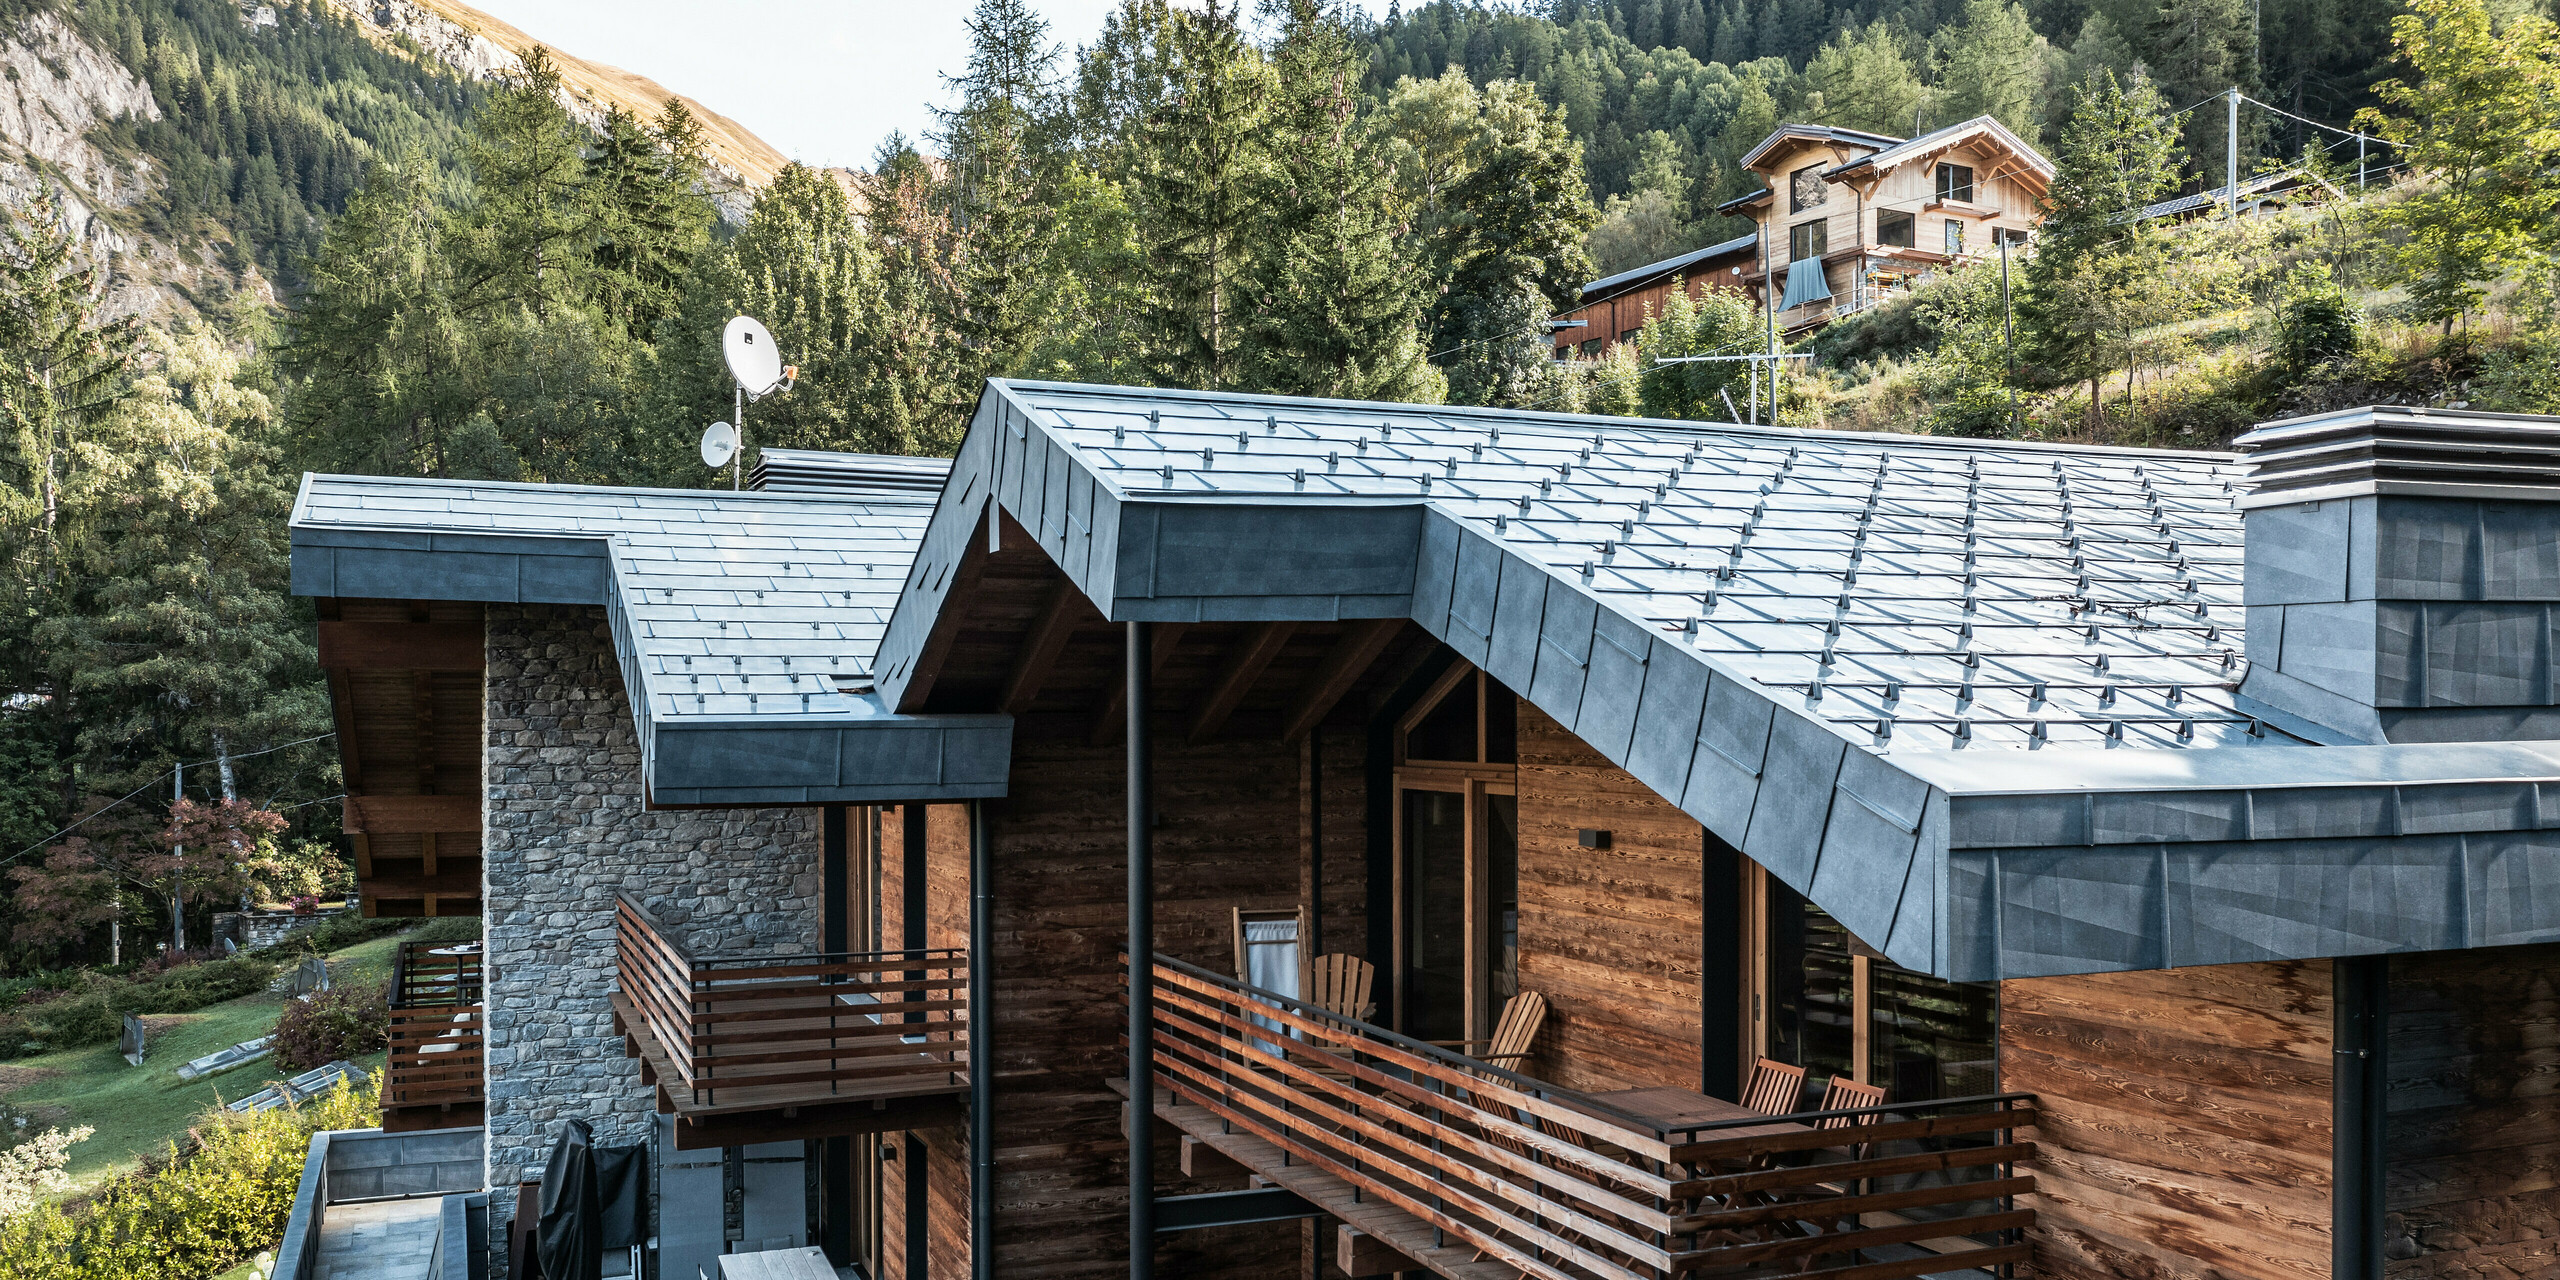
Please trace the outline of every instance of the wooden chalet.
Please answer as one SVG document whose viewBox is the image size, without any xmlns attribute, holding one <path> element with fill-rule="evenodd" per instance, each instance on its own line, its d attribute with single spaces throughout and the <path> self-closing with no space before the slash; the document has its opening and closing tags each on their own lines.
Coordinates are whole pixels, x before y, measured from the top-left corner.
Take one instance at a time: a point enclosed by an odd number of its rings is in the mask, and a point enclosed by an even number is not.
<svg viewBox="0 0 2560 1280">
<path fill-rule="evenodd" d="M 1590 282 L 1581 288 L 1576 308 L 1558 315 L 1554 338 L 1557 359 L 1597 359 L 1621 343 L 1632 341 L 1646 322 L 1662 313 L 1675 287 L 1698 299 L 1711 284 L 1737 288 L 1742 271 L 1757 264 L 1756 232 Z"/>
<path fill-rule="evenodd" d="M 573 1114 L 679 1152 L 710 1145 L 740 1172 L 718 1251 L 744 1250 L 795 1213 L 803 1239 L 871 1278 L 1375 1275 L 1620 1280 L 1699 1276 L 2395 1277 L 2545 1274 L 2560 1238 L 2544 1080 L 2559 958 L 2559 678 L 2544 634 L 2560 589 L 2560 490 L 2547 482 L 2560 420 L 2380 408 L 2262 426 L 2234 456 L 995 381 L 930 505 L 847 476 L 833 492 L 713 495 L 313 478 L 295 515 L 297 583 L 339 600 L 541 588 L 568 603 L 488 602 L 490 1156 Z M 580 732 L 631 737 L 627 779 L 524 778 L 511 736 L 532 734 L 565 771 Z M 592 1065 L 516 1089 L 538 1034 Z M 798 1160 L 806 1201 L 755 1191 L 754 1169 Z M 553 701 L 588 707 L 562 747 L 542 734 Z M 686 853 L 652 860 L 658 824 L 686 823 Z M 619 814 L 620 845 L 578 837 L 596 810 Z M 781 865 L 797 898 L 755 887 Z"/>
<path fill-rule="evenodd" d="M 1883 301 L 1934 269 L 1999 255 L 2002 245 L 2024 246 L 2040 220 L 2040 206 L 2054 167 L 2033 147 L 1991 117 L 1979 117 L 1909 139 L 1821 125 L 1783 124 L 1740 162 L 1763 180 L 1762 188 L 1718 206 L 1719 212 L 1752 220 L 1761 251 L 1753 264 L 1730 266 L 1717 282 L 1744 289 L 1765 305 L 1774 298 L 1780 326 L 1791 333 L 1815 328 Z"/>
</svg>

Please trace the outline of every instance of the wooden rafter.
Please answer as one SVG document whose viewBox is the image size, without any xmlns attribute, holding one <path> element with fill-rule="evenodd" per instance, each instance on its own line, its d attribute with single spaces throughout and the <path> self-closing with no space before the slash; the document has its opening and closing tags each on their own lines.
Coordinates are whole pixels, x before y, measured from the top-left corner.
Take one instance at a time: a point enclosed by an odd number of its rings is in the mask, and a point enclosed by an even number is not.
<svg viewBox="0 0 2560 1280">
<path fill-rule="evenodd" d="M 436 790 L 435 724 L 432 675 L 428 670 L 418 670 L 412 675 L 412 711 L 415 729 L 413 748 L 419 792 L 423 794 L 434 794 Z"/>
<path fill-rule="evenodd" d="M 1037 697 L 1078 626 L 1089 611 L 1082 594 L 1071 581 L 1060 580 L 1040 615 L 1032 622 L 1005 688 L 1000 707 L 1007 714 L 1019 714 L 1027 710 Z"/>
<path fill-rule="evenodd" d="M 477 833 L 482 829 L 479 797 L 469 794 L 396 796 L 356 795 L 346 796 L 343 829 L 351 833 L 378 834 Z"/>
<path fill-rule="evenodd" d="M 1196 745 L 1217 735 L 1271 662 L 1276 658 L 1298 627 L 1294 622 L 1281 621 L 1263 624 L 1235 647 L 1222 671 L 1196 707 L 1188 728 L 1188 740 Z"/>
<path fill-rule="evenodd" d="M 1126 687 L 1123 680 L 1110 680 L 1110 690 L 1096 716 L 1088 738 L 1094 745 L 1101 745 L 1117 740 L 1125 730 Z M 1154 628 L 1150 666 L 1151 676 L 1160 675 L 1190 624 L 1180 623 L 1157 623 Z"/>
<path fill-rule="evenodd" d="M 942 598 L 941 605 L 927 637 L 914 660 L 912 674 L 900 698 L 898 711 L 910 713 L 922 711 L 962 626 L 973 589 L 986 564 L 988 555 L 980 524 L 973 524 L 971 535 Z M 1005 519 L 991 505 L 988 519 Z"/>
<path fill-rule="evenodd" d="M 1371 619 L 1350 623 L 1293 701 L 1284 718 L 1282 741 L 1296 742 L 1320 723 L 1394 638 L 1402 622 L 1396 619 Z"/>
</svg>

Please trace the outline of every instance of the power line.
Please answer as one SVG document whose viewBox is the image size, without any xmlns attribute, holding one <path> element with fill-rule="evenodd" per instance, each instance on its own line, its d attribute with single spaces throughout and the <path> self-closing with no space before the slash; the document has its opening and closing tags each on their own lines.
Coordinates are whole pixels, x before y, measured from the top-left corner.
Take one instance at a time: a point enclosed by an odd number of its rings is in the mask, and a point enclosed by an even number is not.
<svg viewBox="0 0 2560 1280">
<path fill-rule="evenodd" d="M 143 792 L 157 786 L 180 768 L 217 764 L 226 759 L 234 761 L 248 759 L 335 737 L 335 730 L 326 733 L 249 752 L 233 753 L 210 760 L 193 762 L 181 762 L 166 769 L 131 791 L 61 829 L 0 861 L 0 866 L 5 866 L 72 833 L 90 821 L 128 802 Z"/>
<path fill-rule="evenodd" d="M 2289 119 L 2337 134 L 2346 139 L 2367 141 L 2387 145 L 2400 146 L 2392 140 L 2372 134 L 2344 129 L 2292 113 L 2249 97 L 2241 94 L 2241 100 Z"/>
</svg>

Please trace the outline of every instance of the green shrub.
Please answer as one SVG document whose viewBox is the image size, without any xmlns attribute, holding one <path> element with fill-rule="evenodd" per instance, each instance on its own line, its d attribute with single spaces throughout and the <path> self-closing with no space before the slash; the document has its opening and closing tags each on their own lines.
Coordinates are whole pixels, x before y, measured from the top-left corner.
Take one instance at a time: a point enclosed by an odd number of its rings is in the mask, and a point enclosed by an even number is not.
<svg viewBox="0 0 2560 1280">
<path fill-rule="evenodd" d="M 133 1277 L 204 1277 L 218 1274 L 277 1242 L 289 1215 L 312 1132 L 372 1126 L 378 1122 L 378 1077 L 310 1101 L 244 1117 L 213 1108 L 201 1115 L 184 1148 L 173 1145 L 134 1174 L 116 1178 L 81 1200 L 67 1205 L 44 1205 L 0 1221 L 0 1276 L 45 1277 L 49 1280 L 129 1280 Z"/>
<path fill-rule="evenodd" d="M 2278 368 L 2296 380 L 2357 353 L 2364 318 L 2361 306 L 2320 267 L 2306 263 L 2297 265 L 2285 280 L 2283 295 L 2276 308 L 2276 330 L 2272 354 Z"/>
<path fill-rule="evenodd" d="M 380 1051 L 384 1047 L 388 1021 L 387 988 L 383 983 L 343 986 L 288 1003 L 275 1028 L 274 1055 L 277 1066 L 297 1073 L 334 1061 Z"/>
<path fill-rule="evenodd" d="M 0 1022 L 0 1058 L 110 1042 L 118 1036 L 123 1014 L 159 1014 L 185 1012 L 261 991 L 277 972 L 274 964 L 255 957 L 238 957 L 166 968 L 127 980 L 94 973 L 79 976 L 75 988 L 53 998 L 26 1004 Z"/>
</svg>

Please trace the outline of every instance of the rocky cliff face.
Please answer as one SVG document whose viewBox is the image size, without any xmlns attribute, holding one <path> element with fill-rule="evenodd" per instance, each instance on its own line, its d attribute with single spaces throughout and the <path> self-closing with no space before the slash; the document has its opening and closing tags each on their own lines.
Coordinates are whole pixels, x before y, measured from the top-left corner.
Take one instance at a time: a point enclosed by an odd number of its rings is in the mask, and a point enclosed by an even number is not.
<svg viewBox="0 0 2560 1280">
<path fill-rule="evenodd" d="M 66 225 L 107 268 L 107 307 L 113 313 L 156 314 L 187 305 L 170 287 L 192 284 L 204 269 L 190 258 L 133 230 L 114 214 L 156 191 L 160 178 L 148 158 L 109 155 L 92 138 L 97 127 L 127 116 L 156 121 L 162 116 L 149 86 L 110 54 L 92 45 L 53 13 L 37 13 L 0 32 L 0 202 L 22 206 L 48 181 L 60 192 Z"/>
</svg>

